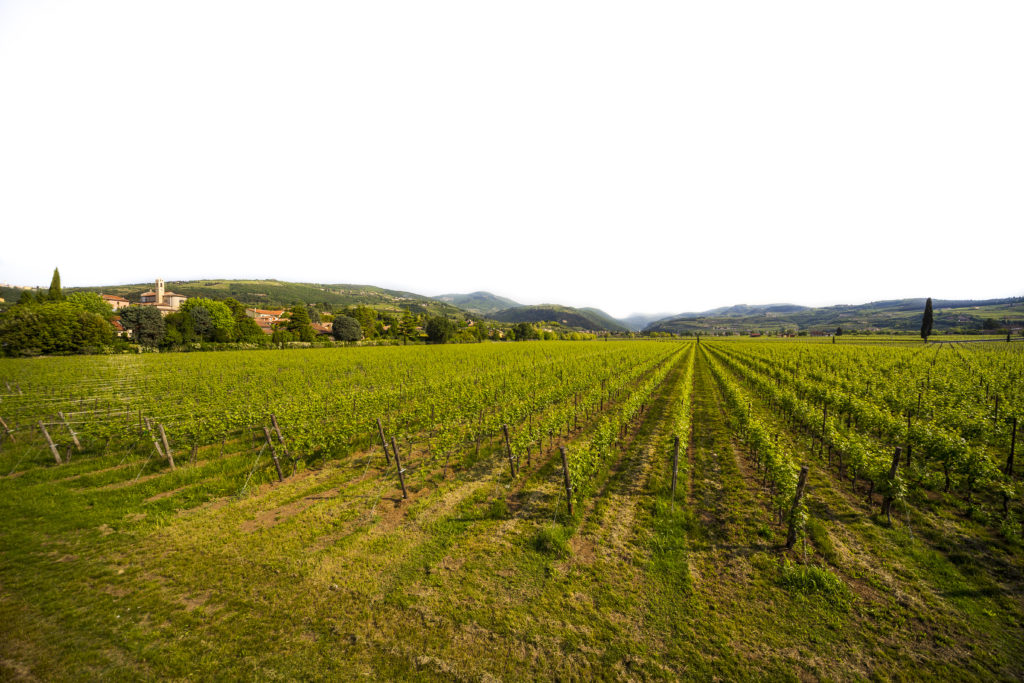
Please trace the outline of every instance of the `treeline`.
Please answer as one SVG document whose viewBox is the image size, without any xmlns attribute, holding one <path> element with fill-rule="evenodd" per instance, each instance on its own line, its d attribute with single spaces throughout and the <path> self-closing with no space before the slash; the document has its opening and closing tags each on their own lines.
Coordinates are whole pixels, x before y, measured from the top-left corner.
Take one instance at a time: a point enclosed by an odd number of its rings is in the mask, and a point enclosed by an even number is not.
<svg viewBox="0 0 1024 683">
<path fill-rule="evenodd" d="M 27 355 L 99 352 L 114 343 L 115 331 L 112 324 L 113 312 L 108 304 L 96 293 L 78 292 L 65 296 L 61 288 L 59 271 L 55 269 L 49 290 L 36 292 L 24 289 L 18 302 L 0 315 L 0 351 L 5 355 Z"/>
<path fill-rule="evenodd" d="M 567 340 L 596 339 L 595 335 L 558 327 L 522 322 L 511 325 L 493 325 L 486 321 L 434 316 L 420 306 L 396 314 L 361 305 L 335 309 L 329 302 L 318 305 L 299 302 L 285 310 L 281 318 L 268 335 L 255 320 L 247 315 L 245 305 L 232 297 L 222 301 L 193 296 L 182 303 L 179 310 L 165 316 L 154 306 L 132 305 L 115 312 L 99 294 L 81 291 L 65 295 L 61 289 L 59 271 L 55 269 L 50 288 L 45 291 L 24 290 L 16 303 L 0 313 L 0 354 L 8 356 L 119 352 L 147 347 L 156 349 L 223 348 L 225 344 L 264 347 L 327 339 L 342 342 L 374 341 L 384 343 L 474 343 L 486 341 Z"/>
</svg>

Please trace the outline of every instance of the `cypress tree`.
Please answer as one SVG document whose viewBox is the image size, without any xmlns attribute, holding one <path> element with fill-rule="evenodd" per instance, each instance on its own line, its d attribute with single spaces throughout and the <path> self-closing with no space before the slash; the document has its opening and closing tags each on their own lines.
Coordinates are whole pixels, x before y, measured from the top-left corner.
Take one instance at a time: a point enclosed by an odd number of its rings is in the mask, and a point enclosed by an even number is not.
<svg viewBox="0 0 1024 683">
<path fill-rule="evenodd" d="M 64 298 L 61 288 L 59 270 L 55 268 L 49 289 L 48 298 L 51 301 L 62 301 Z"/>
<path fill-rule="evenodd" d="M 926 342 L 928 337 L 932 333 L 933 319 L 932 299 L 929 297 L 926 301 L 921 327 L 921 336 Z"/>
</svg>

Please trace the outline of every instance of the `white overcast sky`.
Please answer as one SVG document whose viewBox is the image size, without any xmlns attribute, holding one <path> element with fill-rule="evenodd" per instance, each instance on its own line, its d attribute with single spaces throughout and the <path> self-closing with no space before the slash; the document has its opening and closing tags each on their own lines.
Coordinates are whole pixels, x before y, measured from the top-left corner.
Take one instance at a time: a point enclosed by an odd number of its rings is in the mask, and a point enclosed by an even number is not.
<svg viewBox="0 0 1024 683">
<path fill-rule="evenodd" d="M 294 2 L 0 0 L 0 282 L 46 286 L 56 265 L 66 286 L 219 277 L 372 284 L 428 294 L 487 290 L 524 302 L 600 307 L 613 314 L 701 310 L 724 304 L 784 302 L 818 305 L 914 296 L 985 298 L 1024 294 L 1024 2 L 763 2 L 362 1 Z"/>
</svg>

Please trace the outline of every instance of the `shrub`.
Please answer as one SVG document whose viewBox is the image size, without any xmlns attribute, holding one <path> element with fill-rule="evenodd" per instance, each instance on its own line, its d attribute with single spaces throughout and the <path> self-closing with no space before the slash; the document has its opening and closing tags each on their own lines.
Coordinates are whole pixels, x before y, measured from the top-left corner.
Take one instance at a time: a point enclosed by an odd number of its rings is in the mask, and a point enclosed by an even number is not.
<svg viewBox="0 0 1024 683">
<path fill-rule="evenodd" d="M 332 334 L 335 339 L 339 341 L 358 341 L 363 338 L 362 328 L 358 320 L 345 315 L 337 315 L 332 322 Z"/>
</svg>

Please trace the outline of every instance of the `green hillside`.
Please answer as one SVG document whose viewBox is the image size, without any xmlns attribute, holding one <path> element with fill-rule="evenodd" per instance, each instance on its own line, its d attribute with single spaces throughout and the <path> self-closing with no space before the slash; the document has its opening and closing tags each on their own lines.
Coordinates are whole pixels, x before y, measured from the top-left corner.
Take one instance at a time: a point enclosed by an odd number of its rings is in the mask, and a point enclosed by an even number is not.
<svg viewBox="0 0 1024 683">
<path fill-rule="evenodd" d="M 449 304 L 470 312 L 486 315 L 510 308 L 523 306 L 518 302 L 483 291 L 479 291 L 468 294 L 446 294 L 433 297 L 433 299 Z"/>
<path fill-rule="evenodd" d="M 510 323 L 526 322 L 530 323 L 551 322 L 559 323 L 566 326 L 585 330 L 619 332 L 629 332 L 628 328 L 601 311 L 593 309 L 579 309 L 551 304 L 544 304 L 535 306 L 522 306 L 497 312 L 489 316 L 494 320 Z"/>
<path fill-rule="evenodd" d="M 806 308 L 787 304 L 762 306 L 736 306 L 699 313 L 687 313 L 654 322 L 645 329 L 651 331 L 672 332 L 678 334 L 709 333 L 793 332 L 812 331 L 832 332 L 839 326 L 846 332 L 919 332 L 925 299 L 901 299 L 854 305 L 841 305 L 817 308 Z M 934 331 L 940 333 L 964 333 L 1004 327 L 1012 329 L 1024 327 L 1024 297 L 978 301 L 964 300 L 934 300 Z"/>
<path fill-rule="evenodd" d="M 340 307 L 362 305 L 385 311 L 409 310 L 418 313 L 464 317 L 466 313 L 455 306 L 421 295 L 366 285 L 295 283 L 272 280 L 226 280 L 214 279 L 193 281 L 166 281 L 166 289 L 192 297 L 205 297 L 217 300 L 234 298 L 246 305 L 265 308 L 290 306 L 297 302 L 312 304 L 328 304 L 332 307 Z M 150 290 L 155 286 L 151 283 L 81 288 L 69 288 L 65 291 L 91 291 L 122 296 L 133 302 L 138 302 L 142 293 Z"/>
</svg>

